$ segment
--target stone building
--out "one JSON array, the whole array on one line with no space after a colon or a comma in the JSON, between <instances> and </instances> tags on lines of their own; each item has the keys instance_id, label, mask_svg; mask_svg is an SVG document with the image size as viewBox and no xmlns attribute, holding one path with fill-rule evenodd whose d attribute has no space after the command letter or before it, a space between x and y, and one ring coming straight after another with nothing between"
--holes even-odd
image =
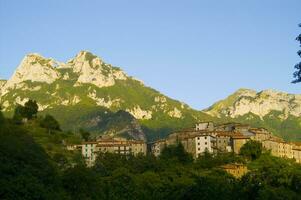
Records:
<instances>
[{"instance_id":1,"label":"stone building","mask_svg":"<svg viewBox=\"0 0 301 200\"><path fill-rule=\"evenodd\" d=\"M220 168L224 170L228 173L232 175L236 178L240 178L245 175L248 171L247 167L245 165L241 164L234 163L236 164L227 164L220 167Z\"/></svg>"},{"instance_id":2,"label":"stone building","mask_svg":"<svg viewBox=\"0 0 301 200\"><path fill-rule=\"evenodd\" d=\"M214 129L214 123L212 122L204 122L196 124L195 129L197 131L207 130L208 131L213 131Z\"/></svg>"},{"instance_id":3,"label":"stone building","mask_svg":"<svg viewBox=\"0 0 301 200\"><path fill-rule=\"evenodd\" d=\"M281 138L274 136L265 128L253 128L248 125L245 125L237 123L230 123L218 125L215 125L211 122L205 122L203 123L199 123L193 128L175 132L167 137L166 139L157 141L151 144L151 151L155 156L159 156L162 151L166 146L173 145L180 143L184 146L185 150L190 153L196 158L200 155L207 151L211 153L222 152L232 152L239 154L242 146L250 140L254 140L262 143L262 145L265 149L270 150L272 155L279 157L284 157L294 159L301 164L301 144L291 143L286 142Z\"/></svg>"},{"instance_id":4,"label":"stone building","mask_svg":"<svg viewBox=\"0 0 301 200\"><path fill-rule=\"evenodd\" d=\"M194 131L189 131L177 132L170 135L165 139L163 140L159 140L153 143L152 144L151 150L152 152L155 156L159 156L163 149L167 146L172 145L176 145L179 143L181 143L187 152L192 154L194 158L197 158L198 156L206 151L213 153L215 152L216 144L216 138L209 132L196 131L192 130Z\"/></svg>"},{"instance_id":5,"label":"stone building","mask_svg":"<svg viewBox=\"0 0 301 200\"><path fill-rule=\"evenodd\" d=\"M241 147L245 144L250 140L250 137L242 135L235 135L231 136L231 142L233 150L234 153L239 154L240 152Z\"/></svg>"},{"instance_id":6,"label":"stone building","mask_svg":"<svg viewBox=\"0 0 301 200\"><path fill-rule=\"evenodd\" d=\"M296 162L301 164L301 142L294 142L296 143L292 143L292 150L293 158L294 158Z\"/></svg>"},{"instance_id":7,"label":"stone building","mask_svg":"<svg viewBox=\"0 0 301 200\"><path fill-rule=\"evenodd\" d=\"M136 156L140 154L145 155L146 155L147 151L147 147L145 142L143 141L132 140L128 140L121 138L111 138L101 139L101 138L96 141L90 142L86 142L82 143L81 148L82 146L82 154L86 161L89 166L93 165L97 157L97 154L102 153L111 153L123 155L134 155Z\"/></svg>"},{"instance_id":8,"label":"stone building","mask_svg":"<svg viewBox=\"0 0 301 200\"><path fill-rule=\"evenodd\" d=\"M232 136L235 134L232 132L219 132L216 136L216 147L219 152L232 152L232 148L231 137Z\"/></svg>"}]
</instances>

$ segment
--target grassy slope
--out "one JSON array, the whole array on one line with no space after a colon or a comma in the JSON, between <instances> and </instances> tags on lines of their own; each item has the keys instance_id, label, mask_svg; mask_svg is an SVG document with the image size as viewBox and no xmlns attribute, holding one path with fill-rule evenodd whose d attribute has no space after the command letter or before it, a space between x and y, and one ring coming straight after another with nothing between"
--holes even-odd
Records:
<instances>
[{"instance_id":1,"label":"grassy slope","mask_svg":"<svg viewBox=\"0 0 301 200\"><path fill-rule=\"evenodd\" d=\"M24 91L20 89L16 89L2 98L2 102L7 101L14 102L17 95L22 98L28 98L36 100L41 104L50 106L41 114L49 113L56 117L64 130L76 130L82 127L87 127L91 121L98 116L102 118L106 117L106 112L116 112L119 110L124 110L133 108L138 105L144 110L152 110L155 105L157 110L153 111L153 118L149 120L140 120L140 122L146 132L147 136L151 140L165 136L173 130L180 129L184 127L192 127L195 122L205 120L212 120L212 117L204 113L192 109L178 101L166 97L150 87L146 87L136 80L130 79L126 81L117 81L115 85L110 87L99 88L90 84L84 84L80 86L74 87L76 76L70 69L61 69L62 74L68 72L70 78L68 81L64 80L58 80L51 84L45 84L29 82L26 82L27 86L33 88L41 85L41 89L36 91ZM88 97L87 95L92 92L96 92L98 98L103 98L107 101L116 99L120 99L119 105L114 105L109 109L96 105L95 101ZM61 105L56 105L65 100L69 100L71 103L75 96L79 96L81 100L79 104L65 106ZM175 109L181 110L183 117L182 119L172 118L166 113ZM161 106L153 100L158 96L165 97L167 101L162 108ZM93 132L98 132L94 128ZM99 132L103 132L103 130L99 130ZM6 112L8 113L12 114L12 112Z\"/></svg>"}]
</instances>

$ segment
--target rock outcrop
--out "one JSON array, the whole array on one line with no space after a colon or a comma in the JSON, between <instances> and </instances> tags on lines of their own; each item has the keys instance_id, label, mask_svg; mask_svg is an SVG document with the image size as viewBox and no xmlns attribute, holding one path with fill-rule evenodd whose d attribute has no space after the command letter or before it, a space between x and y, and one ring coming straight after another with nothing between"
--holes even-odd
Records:
<instances>
[{"instance_id":1,"label":"rock outcrop","mask_svg":"<svg viewBox=\"0 0 301 200\"><path fill-rule=\"evenodd\" d=\"M102 87L107 87L112 86L115 84L115 80L125 80L127 79L127 75L121 70L117 68L115 68L110 65L105 63L98 57L89 52L83 51L82 51L78 54L77 54L75 58L71 60L66 64L61 66L61 68L72 68L74 72L78 74L79 76L77 81L78 85L82 83L90 83L95 85L101 88Z\"/></svg>"},{"instance_id":2,"label":"rock outcrop","mask_svg":"<svg viewBox=\"0 0 301 200\"><path fill-rule=\"evenodd\" d=\"M60 76L59 72L54 68L57 66L57 62L55 60L51 59L47 59L38 54L29 54L24 58L13 75L7 82L5 85L6 88L11 88L22 82L26 81L37 82L44 82L49 84L52 83L60 77Z\"/></svg>"},{"instance_id":3,"label":"rock outcrop","mask_svg":"<svg viewBox=\"0 0 301 200\"><path fill-rule=\"evenodd\" d=\"M256 91L252 90L244 89L240 89L235 93L224 100L218 102L205 111L209 114L215 116L219 116L223 115L228 117L235 118L250 113L254 114L262 118L267 115L273 111L277 111L283 113L282 118L285 119L290 115L297 117L301 117L301 95L288 94L286 93L273 90L265 90L257 93Z\"/></svg>"}]
</instances>

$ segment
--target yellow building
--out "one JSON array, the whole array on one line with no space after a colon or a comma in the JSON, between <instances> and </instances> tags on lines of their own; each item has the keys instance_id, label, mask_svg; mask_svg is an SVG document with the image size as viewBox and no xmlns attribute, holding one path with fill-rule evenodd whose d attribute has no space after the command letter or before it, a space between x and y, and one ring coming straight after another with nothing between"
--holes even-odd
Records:
<instances>
[{"instance_id":1,"label":"yellow building","mask_svg":"<svg viewBox=\"0 0 301 200\"><path fill-rule=\"evenodd\" d=\"M220 167L220 168L224 170L228 173L232 175L236 178L240 178L246 174L247 174L248 170L246 166L242 164L238 164L236 163L234 164L227 164Z\"/></svg>"},{"instance_id":2,"label":"yellow building","mask_svg":"<svg viewBox=\"0 0 301 200\"><path fill-rule=\"evenodd\" d=\"M292 149L293 158L294 158L296 162L301 164L301 142L297 142L299 143L292 143L293 148Z\"/></svg>"}]
</instances>

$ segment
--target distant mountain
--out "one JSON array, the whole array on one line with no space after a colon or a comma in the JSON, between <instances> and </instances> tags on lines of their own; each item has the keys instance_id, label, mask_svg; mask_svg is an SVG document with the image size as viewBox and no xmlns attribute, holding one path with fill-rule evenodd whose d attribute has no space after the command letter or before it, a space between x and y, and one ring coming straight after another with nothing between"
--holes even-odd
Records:
<instances>
[{"instance_id":1,"label":"distant mountain","mask_svg":"<svg viewBox=\"0 0 301 200\"><path fill-rule=\"evenodd\" d=\"M22 61L11 78L6 81L4 80L0 81L0 103L4 112L10 116L17 104L23 104L29 99L35 99L38 103L40 112L53 114L59 121L65 130L77 130L81 127L93 131L94 135L103 134L116 134L139 139L146 137L151 140L164 136L173 130L192 126L195 122L205 120L211 120L214 118L201 111L194 110L184 103L172 99L151 88L146 86L140 81L128 75L119 68L106 63L100 58L87 51L81 51L72 59L66 63L62 63L50 58L45 58L38 54L28 54Z\"/></svg>"},{"instance_id":2,"label":"distant mountain","mask_svg":"<svg viewBox=\"0 0 301 200\"><path fill-rule=\"evenodd\" d=\"M301 95L287 94L287 93L271 90L266 90L259 92L247 89L241 89L229 96L229 97L216 103L204 111L211 116L216 117L223 121L235 121L252 124L256 126L262 126L268 128L276 134L290 140L301 140Z\"/></svg>"}]
</instances>

